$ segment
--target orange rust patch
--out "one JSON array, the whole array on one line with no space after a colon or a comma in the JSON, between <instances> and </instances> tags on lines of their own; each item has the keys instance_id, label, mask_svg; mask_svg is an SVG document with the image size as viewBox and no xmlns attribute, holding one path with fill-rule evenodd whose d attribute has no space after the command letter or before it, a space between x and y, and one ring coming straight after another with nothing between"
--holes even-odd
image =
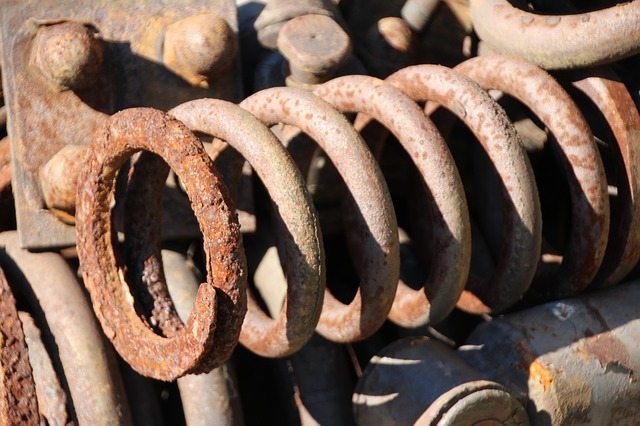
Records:
<instances>
[{"instance_id":1,"label":"orange rust patch","mask_svg":"<svg viewBox=\"0 0 640 426\"><path fill-rule=\"evenodd\" d=\"M538 381L542 386L546 392L552 384L554 380L553 374L551 372L543 363L535 359L529 366L529 374L530 378Z\"/></svg>"}]
</instances>

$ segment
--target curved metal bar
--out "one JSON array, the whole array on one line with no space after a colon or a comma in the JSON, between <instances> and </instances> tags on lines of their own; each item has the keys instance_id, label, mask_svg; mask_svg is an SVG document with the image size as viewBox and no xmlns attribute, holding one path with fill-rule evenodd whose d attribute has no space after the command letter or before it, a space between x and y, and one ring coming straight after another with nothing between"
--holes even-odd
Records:
<instances>
[{"instance_id":1,"label":"curved metal bar","mask_svg":"<svg viewBox=\"0 0 640 426\"><path fill-rule=\"evenodd\" d=\"M12 231L0 234L0 262L8 277L26 293L28 303L38 306L43 311L47 325L54 339L77 419L79 424L105 425L122 424L132 424L121 378L118 373L115 356L104 339L84 293L74 273L63 258L58 253L33 253L21 248L17 232Z\"/></svg>"},{"instance_id":2,"label":"curved metal bar","mask_svg":"<svg viewBox=\"0 0 640 426\"><path fill-rule=\"evenodd\" d=\"M602 113L612 132L621 155L623 164L615 172L620 180L625 180L626 189L622 190L622 185L618 183L617 204L611 211L611 226L605 255L600 268L594 280L594 284L608 286L619 282L630 272L640 259L640 178L637 165L640 164L640 145L638 141L640 133L640 115L627 87L611 72L574 81L573 85L590 99Z\"/></svg>"},{"instance_id":3,"label":"curved metal bar","mask_svg":"<svg viewBox=\"0 0 640 426\"><path fill-rule=\"evenodd\" d=\"M26 343L28 347L29 362L33 370L33 377L35 385L38 407L43 418L44 417L49 425L65 425L69 424L71 420L68 415L67 410L67 397L62 387L54 369L51 359L42 340L40 330L31 315L25 312L20 311L18 314L23 327Z\"/></svg>"},{"instance_id":4,"label":"curved metal bar","mask_svg":"<svg viewBox=\"0 0 640 426\"><path fill-rule=\"evenodd\" d=\"M520 299L532 281L540 254L541 240L541 215L537 188L531 167L514 128L499 105L473 81L445 67L434 65L419 65L405 68L389 76L386 81L394 85L416 101L433 101L442 105L451 111L469 127L491 159L502 182L503 205L495 208L501 208L504 215L504 242L493 275L486 279L470 279L458 303L459 307L469 312L482 313L498 312L512 305Z\"/></svg>"},{"instance_id":5,"label":"curved metal bar","mask_svg":"<svg viewBox=\"0 0 640 426\"><path fill-rule=\"evenodd\" d=\"M395 214L385 181L372 155L359 135L343 116L329 105L310 93L300 89L286 88L270 88L257 93L244 100L240 105L268 125L280 123L296 126L313 138L333 162L343 179L359 211L353 219L356 223L348 229L348 237L353 238L360 250L355 265L361 280L360 288L352 302L345 306L327 291L317 330L321 335L334 342L349 342L366 338L376 331L384 322L392 305L399 277L399 247Z\"/></svg>"},{"instance_id":6,"label":"curved metal bar","mask_svg":"<svg viewBox=\"0 0 640 426\"><path fill-rule=\"evenodd\" d=\"M36 394L36 389L31 366L29 362L29 355L21 322L19 318L15 299L4 274L0 268L0 422L7 425L22 424L37 425L41 423Z\"/></svg>"},{"instance_id":7,"label":"curved metal bar","mask_svg":"<svg viewBox=\"0 0 640 426\"><path fill-rule=\"evenodd\" d=\"M601 158L590 129L579 109L559 83L545 71L526 61L495 55L471 58L457 66L453 70L463 73L486 89L495 89L504 92L522 102L536 115L555 137L554 147L567 177L571 199L571 227L567 248L563 254L561 263L550 271L541 272L544 268L539 268L534 285L548 297L557 298L576 294L588 286L597 272L604 257L609 231L609 206L607 190L607 180Z\"/></svg>"},{"instance_id":8,"label":"curved metal bar","mask_svg":"<svg viewBox=\"0 0 640 426\"><path fill-rule=\"evenodd\" d=\"M407 152L418 169L426 186L430 190L428 218L432 226L431 233L429 274L422 290L413 290L400 280L389 318L401 326L416 327L428 322L436 323L442 320L452 311L464 288L468 275L471 253L471 235L468 209L461 180L446 143L431 120L423 113L418 105L396 88L376 78L364 76L347 76L334 79L317 87L314 93L342 112L353 112L364 113L381 123L390 130Z\"/></svg>"},{"instance_id":9,"label":"curved metal bar","mask_svg":"<svg viewBox=\"0 0 640 426\"><path fill-rule=\"evenodd\" d=\"M166 114L149 108L134 108L112 115L94 136L91 147L91 155L79 178L76 217L78 253L86 287L90 293L95 311L105 333L122 357L139 373L162 380L172 380L185 374L207 372L228 358L236 344L246 307L246 265L239 228L233 205L211 161L200 142L184 125ZM112 238L110 203L114 195L116 174L133 152L146 150L163 158L182 180L203 233L208 281L199 287L193 311L186 324L170 337L163 337L153 332L137 314L131 295L126 290L122 269L118 267ZM132 171L130 185L142 185L145 178L154 184L169 172L166 166ZM151 255L156 248L152 247L139 253L142 257ZM156 276L149 280L161 286ZM157 186L146 189L158 191ZM152 273L162 270L150 268Z\"/></svg>"},{"instance_id":10,"label":"curved metal bar","mask_svg":"<svg viewBox=\"0 0 640 426\"><path fill-rule=\"evenodd\" d=\"M571 15L540 15L515 8L506 0L470 0L470 11L474 29L480 38L500 53L523 58L546 69L561 69L582 67L611 62L640 53L640 0L636 0L594 12Z\"/></svg>"},{"instance_id":11,"label":"curved metal bar","mask_svg":"<svg viewBox=\"0 0 640 426\"><path fill-rule=\"evenodd\" d=\"M273 321L259 306L252 294L248 292L248 311L243 324L240 339L241 343L257 354L269 357L282 357L297 351L309 340L315 330L321 311L325 285L324 253L321 234L316 212L301 175L285 148L265 125L245 110L229 102L212 99L201 99L184 103L168 112L184 123L192 130L209 134L225 141L249 162L266 187L275 207L279 232L279 250L287 280L287 296L278 317ZM242 171L239 167L237 171L237 179Z\"/></svg>"},{"instance_id":12,"label":"curved metal bar","mask_svg":"<svg viewBox=\"0 0 640 426\"><path fill-rule=\"evenodd\" d=\"M212 425L229 426L242 424L242 414L237 389L237 385L233 382L229 365L226 363L206 374L183 376L177 380L186 423L191 426L206 425ZM167 287L175 304L178 313L183 321L187 321L197 294L199 283L194 273L190 268L184 255L175 251L163 249L161 253L165 269Z\"/></svg>"}]
</instances>

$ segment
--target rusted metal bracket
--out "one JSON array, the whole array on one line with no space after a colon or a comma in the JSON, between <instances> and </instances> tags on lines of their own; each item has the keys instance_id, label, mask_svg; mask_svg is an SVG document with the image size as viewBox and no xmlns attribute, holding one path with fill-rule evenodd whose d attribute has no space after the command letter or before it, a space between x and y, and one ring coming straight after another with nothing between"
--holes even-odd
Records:
<instances>
[{"instance_id":1,"label":"rusted metal bracket","mask_svg":"<svg viewBox=\"0 0 640 426\"><path fill-rule=\"evenodd\" d=\"M239 59L234 55L237 48L237 22L235 5L232 0L182 0L175 2L121 0L113 2L82 0L43 1L29 0L3 2L1 18L0 43L3 47L1 63L11 145L13 180L18 227L22 246L34 249L69 246L75 243L75 227L58 219L66 216L67 222L72 222L73 212L57 211L57 217L47 208L42 181L49 182L52 178L48 175L43 178L41 171L50 159L67 145L88 145L94 131L111 114L125 108L136 106L149 106L165 110L192 99L207 97L240 100ZM166 197L163 229L165 237L186 237L198 235L197 221L179 205L189 206L187 197L176 185ZM56 178L68 179L63 166Z\"/></svg>"}]
</instances>

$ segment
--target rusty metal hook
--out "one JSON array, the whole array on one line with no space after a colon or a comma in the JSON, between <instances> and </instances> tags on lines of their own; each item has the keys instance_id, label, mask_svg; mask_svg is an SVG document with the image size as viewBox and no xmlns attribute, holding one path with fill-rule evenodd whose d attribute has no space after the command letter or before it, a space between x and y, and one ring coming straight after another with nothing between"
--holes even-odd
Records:
<instances>
[{"instance_id":1,"label":"rusty metal hook","mask_svg":"<svg viewBox=\"0 0 640 426\"><path fill-rule=\"evenodd\" d=\"M422 290L413 290L400 280L389 318L400 325L408 327L420 326L427 322L436 323L444 319L453 309L463 290L468 275L471 253L471 236L468 209L461 180L446 143L431 120L423 113L417 104L396 88L376 78L356 75L336 78L317 87L314 93L342 112L353 112L364 113L381 123L391 131L409 154L430 191L433 201L430 205L430 220L432 224L433 246L429 275Z\"/></svg>"},{"instance_id":2,"label":"rusty metal hook","mask_svg":"<svg viewBox=\"0 0 640 426\"><path fill-rule=\"evenodd\" d=\"M332 160L347 186L360 212L355 219L358 223L348 231L358 244L361 251L356 267L361 279L360 289L351 303L345 306L327 291L317 330L321 335L334 342L347 342L363 339L375 332L383 323L391 307L397 286L399 273L399 246L395 214L384 179L372 155L359 135L343 116L325 102L310 93L300 89L286 88L272 88L257 92L239 104L269 126L280 123L296 126L313 138Z\"/></svg>"},{"instance_id":3,"label":"rusty metal hook","mask_svg":"<svg viewBox=\"0 0 640 426\"><path fill-rule=\"evenodd\" d=\"M201 99L184 103L168 112L184 123L192 130L209 134L225 141L245 158L263 181L277 211L280 240L280 253L288 282L287 295L278 318L274 320L267 316L258 305L251 293L248 294L248 311L243 324L240 339L241 343L259 355L271 357L282 357L297 351L308 341L314 331L321 313L325 283L324 253L318 219L303 178L286 150L269 129L251 114L238 106L225 101L210 99ZM242 171L238 167L237 175Z\"/></svg>"},{"instance_id":4,"label":"rusty metal hook","mask_svg":"<svg viewBox=\"0 0 640 426\"><path fill-rule=\"evenodd\" d=\"M605 254L609 229L609 206L605 170L591 131L581 112L563 88L547 72L524 60L495 55L472 58L458 65L453 69L468 76L485 89L496 89L516 98L535 113L555 137L556 145L568 181L571 198L571 228L566 250L559 265L550 272L539 269L535 285L549 297L562 297L575 294L588 286L597 272Z\"/></svg>"},{"instance_id":5,"label":"rusty metal hook","mask_svg":"<svg viewBox=\"0 0 640 426\"><path fill-rule=\"evenodd\" d=\"M541 214L537 189L531 166L521 145L517 133L502 109L489 95L470 79L443 66L431 65L418 65L405 68L389 76L386 81L396 86L413 99L433 101L446 107L467 125L479 141L491 159L504 186L502 208L505 213L505 239L499 259L492 276L488 279L470 280L458 303L459 307L470 312L483 313L498 312L512 305L520 299L532 281L540 254L541 240Z\"/></svg>"},{"instance_id":6,"label":"rusty metal hook","mask_svg":"<svg viewBox=\"0 0 640 426\"><path fill-rule=\"evenodd\" d=\"M85 283L104 332L124 359L139 373L162 380L172 380L185 374L209 371L227 358L235 347L246 308L246 265L239 228L233 205L218 175L200 142L184 125L162 112L147 108L134 108L114 114L94 136L91 155L79 179L76 220L78 252ZM138 317L129 293L125 290L123 272L117 265L112 239L110 202L113 198L116 174L130 155L139 150L147 150L163 158L182 180L203 233L207 272L207 282L200 286L191 316L184 326L168 337L157 335ZM150 182L155 183L160 175L166 176L167 167L148 170ZM162 274L150 278L151 285L162 280ZM143 174L132 178L131 185L138 179L146 178ZM159 258L159 248L155 247L155 255ZM162 270L151 267L150 273ZM144 265L144 258L137 265Z\"/></svg>"}]
</instances>

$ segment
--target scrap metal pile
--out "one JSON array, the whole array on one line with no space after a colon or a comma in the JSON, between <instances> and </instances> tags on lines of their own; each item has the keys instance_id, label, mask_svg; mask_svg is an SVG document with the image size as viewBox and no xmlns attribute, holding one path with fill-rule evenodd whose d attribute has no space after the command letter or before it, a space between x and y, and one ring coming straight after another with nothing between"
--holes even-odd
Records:
<instances>
[{"instance_id":1,"label":"scrap metal pile","mask_svg":"<svg viewBox=\"0 0 640 426\"><path fill-rule=\"evenodd\" d=\"M149 0L5 0L0 3L0 43L2 82L0 169L0 424L161 424L492 425L639 424L640 415L640 283L640 179L640 0L620 2L465 0L179 0L168 2Z\"/></svg>"}]
</instances>

